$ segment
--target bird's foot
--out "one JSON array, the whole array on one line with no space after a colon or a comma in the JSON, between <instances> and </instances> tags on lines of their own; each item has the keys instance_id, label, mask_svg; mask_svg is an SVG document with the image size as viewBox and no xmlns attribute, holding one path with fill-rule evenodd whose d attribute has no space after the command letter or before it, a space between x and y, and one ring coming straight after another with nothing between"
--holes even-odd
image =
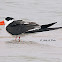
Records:
<instances>
[{"instance_id":1,"label":"bird's foot","mask_svg":"<svg viewBox=\"0 0 62 62\"><path fill-rule=\"evenodd\" d=\"M20 41L20 36L19 38L19 43Z\"/></svg>"},{"instance_id":2,"label":"bird's foot","mask_svg":"<svg viewBox=\"0 0 62 62\"><path fill-rule=\"evenodd\" d=\"M15 41L17 41L17 37L16 35Z\"/></svg>"}]
</instances>

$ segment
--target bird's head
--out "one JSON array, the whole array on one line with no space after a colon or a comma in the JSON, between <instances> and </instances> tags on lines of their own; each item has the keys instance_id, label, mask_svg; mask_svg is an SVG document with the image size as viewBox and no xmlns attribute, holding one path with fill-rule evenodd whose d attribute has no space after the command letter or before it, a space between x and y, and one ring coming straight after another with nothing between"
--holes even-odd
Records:
<instances>
[{"instance_id":1,"label":"bird's head","mask_svg":"<svg viewBox=\"0 0 62 62\"><path fill-rule=\"evenodd\" d=\"M0 23L0 25L5 25L5 27L14 21L14 18L10 17L6 17L3 22L2 20Z\"/></svg>"}]
</instances>

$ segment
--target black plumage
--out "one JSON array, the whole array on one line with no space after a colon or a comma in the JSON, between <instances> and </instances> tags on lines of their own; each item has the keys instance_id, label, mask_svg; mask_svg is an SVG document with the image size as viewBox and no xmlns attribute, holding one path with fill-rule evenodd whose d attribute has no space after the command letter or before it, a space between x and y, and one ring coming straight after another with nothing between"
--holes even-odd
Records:
<instances>
[{"instance_id":1,"label":"black plumage","mask_svg":"<svg viewBox=\"0 0 62 62\"><path fill-rule=\"evenodd\" d=\"M15 20L13 19L15 18L10 17L6 17L8 18L5 18L5 20L9 21L13 20L14 21L7 25L6 28L6 29L10 34L15 35L19 35L23 33L32 33L41 32L53 30L62 28L62 27L50 28L49 27L57 23L57 22L52 23L43 25L39 25L34 22L26 22L22 20ZM37 27L39 29L34 29Z\"/></svg>"},{"instance_id":2,"label":"black plumage","mask_svg":"<svg viewBox=\"0 0 62 62\"><path fill-rule=\"evenodd\" d=\"M21 24L21 21L13 21L13 22L9 24L6 28L7 31L13 35L18 35L26 32L31 29L33 29L37 26L39 25L37 24L33 24L35 23L31 24L32 23L27 24Z\"/></svg>"}]
</instances>

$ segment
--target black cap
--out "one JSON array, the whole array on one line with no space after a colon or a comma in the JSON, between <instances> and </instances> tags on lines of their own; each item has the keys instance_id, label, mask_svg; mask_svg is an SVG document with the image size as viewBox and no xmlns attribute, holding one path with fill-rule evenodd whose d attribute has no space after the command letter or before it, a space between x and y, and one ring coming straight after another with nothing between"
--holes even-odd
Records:
<instances>
[{"instance_id":1,"label":"black cap","mask_svg":"<svg viewBox=\"0 0 62 62\"><path fill-rule=\"evenodd\" d=\"M5 20L9 21L10 20L15 19L11 17L6 17Z\"/></svg>"}]
</instances>

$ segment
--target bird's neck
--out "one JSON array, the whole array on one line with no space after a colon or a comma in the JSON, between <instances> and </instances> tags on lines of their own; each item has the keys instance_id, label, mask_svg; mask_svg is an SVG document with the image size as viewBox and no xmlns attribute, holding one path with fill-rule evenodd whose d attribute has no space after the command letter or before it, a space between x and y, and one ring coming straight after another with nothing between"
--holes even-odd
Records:
<instances>
[{"instance_id":1,"label":"bird's neck","mask_svg":"<svg viewBox=\"0 0 62 62\"><path fill-rule=\"evenodd\" d=\"M4 20L5 24L5 28L11 23L15 20L12 20L8 21Z\"/></svg>"}]
</instances>

